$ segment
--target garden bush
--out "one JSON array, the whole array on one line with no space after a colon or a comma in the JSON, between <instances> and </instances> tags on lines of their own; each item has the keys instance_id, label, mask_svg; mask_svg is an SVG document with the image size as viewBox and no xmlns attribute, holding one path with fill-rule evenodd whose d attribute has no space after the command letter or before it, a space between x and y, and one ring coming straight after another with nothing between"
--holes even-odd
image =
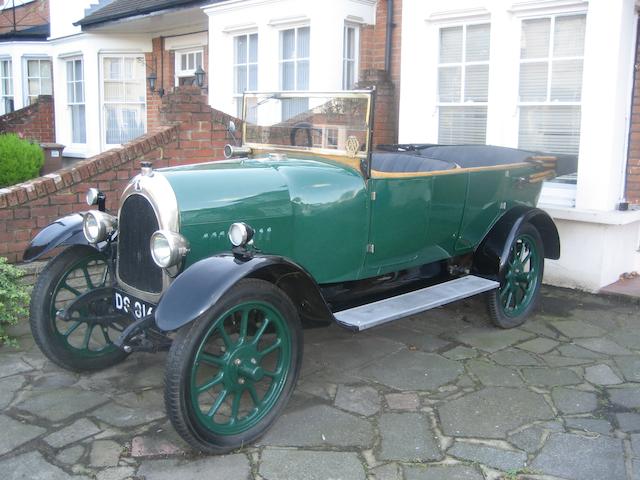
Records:
<instances>
[{"instance_id":1,"label":"garden bush","mask_svg":"<svg viewBox=\"0 0 640 480\"><path fill-rule=\"evenodd\" d=\"M16 346L15 340L9 337L6 331L6 327L17 324L19 320L27 317L30 297L29 298L28 287L21 283L20 278L24 275L21 270L7 263L7 259L0 256L0 345L4 344L9 345Z\"/></svg>"},{"instance_id":2,"label":"garden bush","mask_svg":"<svg viewBox=\"0 0 640 480\"><path fill-rule=\"evenodd\" d=\"M20 138L15 134L2 134L0 137L0 187L10 186L30 179L39 176L40 170L44 163L44 153L39 145Z\"/></svg>"}]
</instances>

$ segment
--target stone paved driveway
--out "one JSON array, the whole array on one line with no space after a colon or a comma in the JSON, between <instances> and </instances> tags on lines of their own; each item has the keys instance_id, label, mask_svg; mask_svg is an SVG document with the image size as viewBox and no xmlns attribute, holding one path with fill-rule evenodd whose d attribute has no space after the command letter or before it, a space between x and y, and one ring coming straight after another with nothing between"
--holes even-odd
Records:
<instances>
[{"instance_id":1,"label":"stone paved driveway","mask_svg":"<svg viewBox=\"0 0 640 480\"><path fill-rule=\"evenodd\" d=\"M511 479L640 480L640 318L638 305L555 289L546 289L539 314L522 328L502 332L489 325L481 299L473 299L357 335L335 328L307 331L302 379L286 412L259 444L227 456L201 457L190 455L165 418L162 397L163 355L134 355L120 366L92 375L72 375L46 362L27 335L21 338L22 351L0 348L0 474L2 479L178 479L357 480L361 479L452 480Z\"/></svg>"}]
</instances>

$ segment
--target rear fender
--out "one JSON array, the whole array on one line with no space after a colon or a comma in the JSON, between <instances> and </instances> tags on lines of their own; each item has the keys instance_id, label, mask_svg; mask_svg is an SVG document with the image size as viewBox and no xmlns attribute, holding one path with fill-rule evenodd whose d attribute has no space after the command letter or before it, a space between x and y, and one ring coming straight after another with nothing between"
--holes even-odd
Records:
<instances>
[{"instance_id":1,"label":"rear fender","mask_svg":"<svg viewBox=\"0 0 640 480\"><path fill-rule=\"evenodd\" d=\"M525 223L531 223L539 232L543 242L545 258L554 259L560 258L560 243L558 231L551 217L545 211L535 208L518 206L505 213L496 223L482 241L474 254L474 271L482 275L497 279L501 278L506 266L510 247L521 225Z\"/></svg>"},{"instance_id":2,"label":"rear fender","mask_svg":"<svg viewBox=\"0 0 640 480\"><path fill-rule=\"evenodd\" d=\"M31 262L59 246L68 245L91 245L84 236L82 225L84 216L80 213L76 213L57 220L40 231L33 239L25 251L23 256L24 262Z\"/></svg>"},{"instance_id":3,"label":"rear fender","mask_svg":"<svg viewBox=\"0 0 640 480\"><path fill-rule=\"evenodd\" d=\"M308 326L331 324L334 318L329 308L326 304L315 281L303 268L281 257L264 255L257 255L247 260L230 255L220 255L204 259L194 264L178 276L163 295L155 311L156 326L163 331L175 330L195 320L206 316L223 296L228 291L239 281L244 278L257 278L272 282L286 293L299 311L302 322Z\"/></svg>"}]
</instances>

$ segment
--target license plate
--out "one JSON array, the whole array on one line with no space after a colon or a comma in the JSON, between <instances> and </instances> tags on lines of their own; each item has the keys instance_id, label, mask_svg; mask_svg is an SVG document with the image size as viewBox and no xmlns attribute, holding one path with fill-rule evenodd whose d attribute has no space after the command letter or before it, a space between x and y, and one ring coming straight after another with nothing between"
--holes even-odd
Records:
<instances>
[{"instance_id":1,"label":"license plate","mask_svg":"<svg viewBox=\"0 0 640 480\"><path fill-rule=\"evenodd\" d=\"M155 308L155 305L151 304L125 293L116 290L114 294L114 306L117 311L131 315L133 315L136 319L140 319L148 315L152 314Z\"/></svg>"}]
</instances>

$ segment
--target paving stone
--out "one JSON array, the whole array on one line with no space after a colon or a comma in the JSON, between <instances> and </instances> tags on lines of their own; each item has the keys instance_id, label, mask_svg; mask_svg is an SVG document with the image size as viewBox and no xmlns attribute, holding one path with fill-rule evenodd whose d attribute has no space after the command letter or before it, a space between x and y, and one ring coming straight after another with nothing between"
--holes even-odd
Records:
<instances>
[{"instance_id":1,"label":"paving stone","mask_svg":"<svg viewBox=\"0 0 640 480\"><path fill-rule=\"evenodd\" d=\"M484 351L492 353L524 340L531 338L533 334L519 330L514 329L508 330L500 330L483 328L483 329L478 328L466 331L456 337L461 342Z\"/></svg>"},{"instance_id":2,"label":"paving stone","mask_svg":"<svg viewBox=\"0 0 640 480\"><path fill-rule=\"evenodd\" d=\"M582 381L575 372L567 368L557 367L555 368L523 368L522 373L527 383L534 385L551 386L555 386L579 384Z\"/></svg>"},{"instance_id":3,"label":"paving stone","mask_svg":"<svg viewBox=\"0 0 640 480\"><path fill-rule=\"evenodd\" d=\"M579 390L561 387L552 389L552 399L557 409L566 414L574 414L590 412L594 410L598 407L598 401L597 397L594 393L581 391Z\"/></svg>"},{"instance_id":4,"label":"paving stone","mask_svg":"<svg viewBox=\"0 0 640 480\"><path fill-rule=\"evenodd\" d=\"M164 417L165 413L162 411L154 409L146 409L142 407L136 408L131 408L111 402L96 410L93 414L96 418L110 425L118 427L130 427L149 423Z\"/></svg>"},{"instance_id":5,"label":"paving stone","mask_svg":"<svg viewBox=\"0 0 640 480\"><path fill-rule=\"evenodd\" d=\"M389 409L393 410L397 410L414 411L418 409L420 405L420 403L418 395L414 393L393 393L385 395L385 399Z\"/></svg>"},{"instance_id":6,"label":"paving stone","mask_svg":"<svg viewBox=\"0 0 640 480\"><path fill-rule=\"evenodd\" d=\"M630 463L632 463L632 473L631 480L640 480L640 460L634 460Z\"/></svg>"},{"instance_id":7,"label":"paving stone","mask_svg":"<svg viewBox=\"0 0 640 480\"><path fill-rule=\"evenodd\" d=\"M546 338L536 338L517 345L516 347L533 353L540 354L548 352L555 348L560 343L552 339Z\"/></svg>"},{"instance_id":8,"label":"paving stone","mask_svg":"<svg viewBox=\"0 0 640 480\"><path fill-rule=\"evenodd\" d=\"M584 348L600 353L608 355L629 355L633 352L623 347L611 340L606 338L588 338L590 339L576 340L574 343Z\"/></svg>"},{"instance_id":9,"label":"paving stone","mask_svg":"<svg viewBox=\"0 0 640 480\"><path fill-rule=\"evenodd\" d=\"M377 467L372 470L374 480L403 480L403 475L401 469L398 465L394 463L390 463Z\"/></svg>"},{"instance_id":10,"label":"paving stone","mask_svg":"<svg viewBox=\"0 0 640 480\"><path fill-rule=\"evenodd\" d=\"M585 379L590 382L597 385L613 385L622 383L622 381L608 365L602 364L588 367L585 368Z\"/></svg>"},{"instance_id":11,"label":"paving stone","mask_svg":"<svg viewBox=\"0 0 640 480\"><path fill-rule=\"evenodd\" d=\"M561 355L571 358L575 358L597 360L606 358L606 356L602 354L594 352L574 344L566 344L558 347L557 350Z\"/></svg>"},{"instance_id":12,"label":"paving stone","mask_svg":"<svg viewBox=\"0 0 640 480\"><path fill-rule=\"evenodd\" d=\"M484 476L477 471L475 467L463 465L421 465L412 467L406 466L404 469L406 480L484 480Z\"/></svg>"},{"instance_id":13,"label":"paving stone","mask_svg":"<svg viewBox=\"0 0 640 480\"><path fill-rule=\"evenodd\" d=\"M626 476L622 444L621 440L606 436L588 437L571 434L558 433L550 435L541 452L532 463L532 468L545 474L552 475L572 480L624 480Z\"/></svg>"},{"instance_id":14,"label":"paving stone","mask_svg":"<svg viewBox=\"0 0 640 480\"><path fill-rule=\"evenodd\" d=\"M23 360L18 354L4 354L0 356L0 378L6 377L33 370L34 368Z\"/></svg>"},{"instance_id":15,"label":"paving stone","mask_svg":"<svg viewBox=\"0 0 640 480\"><path fill-rule=\"evenodd\" d=\"M271 480L298 480L303 478L307 480L357 480L366 478L365 471L356 453L346 452L325 452L290 450L284 450L268 448L262 454L259 472L262 477Z\"/></svg>"},{"instance_id":16,"label":"paving stone","mask_svg":"<svg viewBox=\"0 0 640 480\"><path fill-rule=\"evenodd\" d=\"M371 334L376 336L397 341L404 344L408 347L428 352L434 352L441 349L450 344L450 342L433 335L417 332L408 328L405 328L400 325L394 325L393 324L371 331Z\"/></svg>"},{"instance_id":17,"label":"paving stone","mask_svg":"<svg viewBox=\"0 0 640 480\"><path fill-rule=\"evenodd\" d=\"M123 480L132 478L135 473L135 469L133 467L123 466L118 467L114 467L105 469L98 472L96 476L96 480Z\"/></svg>"},{"instance_id":18,"label":"paving stone","mask_svg":"<svg viewBox=\"0 0 640 480\"><path fill-rule=\"evenodd\" d=\"M456 347L443 353L442 355L449 359L454 360L462 360L477 357L479 353L474 349L462 346L456 346Z\"/></svg>"},{"instance_id":19,"label":"paving stone","mask_svg":"<svg viewBox=\"0 0 640 480\"><path fill-rule=\"evenodd\" d=\"M172 455L185 453L190 450L186 443L180 438L172 427L167 426L160 431L155 431L146 435L138 436L134 437L131 442L131 456L135 458L144 457L149 457L163 455Z\"/></svg>"},{"instance_id":20,"label":"paving stone","mask_svg":"<svg viewBox=\"0 0 640 480\"><path fill-rule=\"evenodd\" d=\"M520 449L532 454L539 449L544 433L544 429L539 426L533 426L528 428L510 436L508 441Z\"/></svg>"},{"instance_id":21,"label":"paving stone","mask_svg":"<svg viewBox=\"0 0 640 480\"><path fill-rule=\"evenodd\" d=\"M608 435L612 433L613 429L611 423L604 419L582 418L567 418L565 421L567 428L581 431L598 433Z\"/></svg>"},{"instance_id":22,"label":"paving stone","mask_svg":"<svg viewBox=\"0 0 640 480\"><path fill-rule=\"evenodd\" d=\"M522 468L525 464L528 456L523 452L519 452L501 449L496 448L484 445L464 442L456 442L453 447L448 450L448 454L464 460L480 463L502 471L515 470Z\"/></svg>"},{"instance_id":23,"label":"paving stone","mask_svg":"<svg viewBox=\"0 0 640 480\"><path fill-rule=\"evenodd\" d=\"M622 413L616 413L616 419L620 429L626 432L636 432L640 431L640 414L628 412Z\"/></svg>"},{"instance_id":24,"label":"paving stone","mask_svg":"<svg viewBox=\"0 0 640 480\"><path fill-rule=\"evenodd\" d=\"M630 438L633 452L634 456L640 459L640 434L633 434L629 436L631 437Z\"/></svg>"},{"instance_id":25,"label":"paving stone","mask_svg":"<svg viewBox=\"0 0 640 480\"><path fill-rule=\"evenodd\" d=\"M84 447L80 445L76 445L65 449L56 455L56 459L60 462L68 464L73 464L77 462L81 458L84 453Z\"/></svg>"},{"instance_id":26,"label":"paving stone","mask_svg":"<svg viewBox=\"0 0 640 480\"><path fill-rule=\"evenodd\" d=\"M378 424L380 433L382 437L381 444L381 450L379 458L383 460L418 461L437 460L443 457L440 451L434 435L429 425L429 419L425 415L417 413L386 413L380 416Z\"/></svg>"},{"instance_id":27,"label":"paving stone","mask_svg":"<svg viewBox=\"0 0 640 480\"><path fill-rule=\"evenodd\" d=\"M247 457L241 453L221 456L212 456L197 460L190 459L180 462L176 459L160 460L149 460L142 462L137 472L137 477L141 477L147 480L167 480L209 478L236 480L249 480L251 476L251 468Z\"/></svg>"},{"instance_id":28,"label":"paving stone","mask_svg":"<svg viewBox=\"0 0 640 480\"><path fill-rule=\"evenodd\" d=\"M117 466L118 464L119 458L123 450L122 445L110 440L95 440L92 445L90 455L90 463L92 466L103 467Z\"/></svg>"},{"instance_id":29,"label":"paving stone","mask_svg":"<svg viewBox=\"0 0 640 480\"><path fill-rule=\"evenodd\" d=\"M615 404L628 408L640 408L640 387L636 386L624 388L611 388L607 389L610 401Z\"/></svg>"},{"instance_id":30,"label":"paving stone","mask_svg":"<svg viewBox=\"0 0 640 480\"><path fill-rule=\"evenodd\" d=\"M482 360L472 360L466 363L471 372L486 386L495 386L516 387L523 386L523 383L517 372L509 368L492 364Z\"/></svg>"},{"instance_id":31,"label":"paving stone","mask_svg":"<svg viewBox=\"0 0 640 480\"><path fill-rule=\"evenodd\" d=\"M521 326L520 328L525 330L536 334L540 336L544 336L552 338L558 338L559 334L550 328L542 321L536 321L538 317L534 317Z\"/></svg>"},{"instance_id":32,"label":"paving stone","mask_svg":"<svg viewBox=\"0 0 640 480\"><path fill-rule=\"evenodd\" d=\"M3 480L67 480L71 478L74 480L88 480L88 477L82 476L75 476L71 477L61 469L47 462L39 452L35 451L20 455L16 457L10 457L0 462L0 468Z\"/></svg>"},{"instance_id":33,"label":"paving stone","mask_svg":"<svg viewBox=\"0 0 640 480\"><path fill-rule=\"evenodd\" d=\"M0 455L7 453L21 445L33 439L46 432L44 428L20 422L5 415L0 415L0 432L3 432L0 436Z\"/></svg>"},{"instance_id":34,"label":"paving stone","mask_svg":"<svg viewBox=\"0 0 640 480\"><path fill-rule=\"evenodd\" d=\"M72 424L45 437L44 440L50 445L55 448L59 448L94 435L102 431L92 422L84 418L78 420Z\"/></svg>"},{"instance_id":35,"label":"paving stone","mask_svg":"<svg viewBox=\"0 0 640 480\"><path fill-rule=\"evenodd\" d=\"M640 357L636 356L625 356L621 357L615 357L615 361L626 380L630 382L640 382Z\"/></svg>"},{"instance_id":36,"label":"paving stone","mask_svg":"<svg viewBox=\"0 0 640 480\"><path fill-rule=\"evenodd\" d=\"M14 375L0 380L0 410L5 409L10 403L14 397L15 393L24 385L25 381L25 377L21 375Z\"/></svg>"},{"instance_id":37,"label":"paving stone","mask_svg":"<svg viewBox=\"0 0 640 480\"><path fill-rule=\"evenodd\" d=\"M490 356L493 361L501 365L508 366L535 366L541 364L538 360L530 354L521 350L511 349L506 349L495 353Z\"/></svg>"},{"instance_id":38,"label":"paving stone","mask_svg":"<svg viewBox=\"0 0 640 480\"><path fill-rule=\"evenodd\" d=\"M402 390L433 390L456 379L463 371L462 365L457 362L444 358L437 354L403 350L376 362L360 370L360 374L390 387Z\"/></svg>"},{"instance_id":39,"label":"paving stone","mask_svg":"<svg viewBox=\"0 0 640 480\"><path fill-rule=\"evenodd\" d=\"M345 447L350 446L367 447L373 442L373 427L369 422L359 417L325 405L317 405L294 410L288 410L281 416L262 439L260 445L295 446L317 446L328 445Z\"/></svg>"},{"instance_id":40,"label":"paving stone","mask_svg":"<svg viewBox=\"0 0 640 480\"><path fill-rule=\"evenodd\" d=\"M567 357L562 356L558 355L545 355L544 360L546 364L552 367L559 367L576 366L588 364L594 361L591 359L583 359Z\"/></svg>"},{"instance_id":41,"label":"paving stone","mask_svg":"<svg viewBox=\"0 0 640 480\"><path fill-rule=\"evenodd\" d=\"M109 399L103 395L89 391L71 388L35 393L29 398L18 405L18 408L25 410L33 414L51 421L57 422L65 419L73 415L87 411L103 403Z\"/></svg>"},{"instance_id":42,"label":"paving stone","mask_svg":"<svg viewBox=\"0 0 640 480\"><path fill-rule=\"evenodd\" d=\"M599 327L590 324L580 320L565 320L561 321L554 321L550 323L564 335L570 338L578 338L599 337L605 335L606 331Z\"/></svg>"},{"instance_id":43,"label":"paving stone","mask_svg":"<svg viewBox=\"0 0 640 480\"><path fill-rule=\"evenodd\" d=\"M522 388L517 389L498 387L490 387L447 402L438 408L443 431L450 436L498 438L505 438L507 432L511 431L522 425L530 423L536 420L544 420L553 418L553 412L541 395Z\"/></svg>"},{"instance_id":44,"label":"paving stone","mask_svg":"<svg viewBox=\"0 0 640 480\"><path fill-rule=\"evenodd\" d=\"M335 401L335 406L348 411L366 416L372 415L378 412L381 407L381 400L377 390L368 386L354 386L340 385L337 390Z\"/></svg>"}]
</instances>

